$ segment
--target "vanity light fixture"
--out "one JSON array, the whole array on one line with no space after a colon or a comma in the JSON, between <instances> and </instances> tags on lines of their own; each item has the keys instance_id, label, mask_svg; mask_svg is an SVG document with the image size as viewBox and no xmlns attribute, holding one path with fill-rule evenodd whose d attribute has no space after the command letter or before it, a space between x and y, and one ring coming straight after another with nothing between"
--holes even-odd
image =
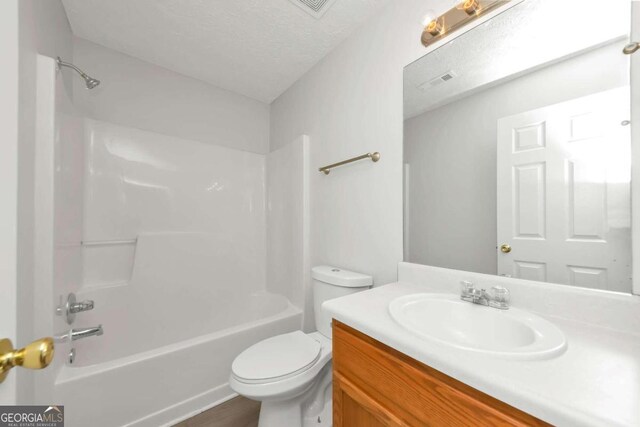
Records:
<instances>
[{"instance_id":1,"label":"vanity light fixture","mask_svg":"<svg viewBox=\"0 0 640 427\"><path fill-rule=\"evenodd\" d=\"M493 10L508 3L512 0L463 0L457 5L438 17L432 19L426 24L422 33L421 40L422 44L426 47L438 41L447 35L461 28L465 25L492 10Z\"/></svg>"}]
</instances>

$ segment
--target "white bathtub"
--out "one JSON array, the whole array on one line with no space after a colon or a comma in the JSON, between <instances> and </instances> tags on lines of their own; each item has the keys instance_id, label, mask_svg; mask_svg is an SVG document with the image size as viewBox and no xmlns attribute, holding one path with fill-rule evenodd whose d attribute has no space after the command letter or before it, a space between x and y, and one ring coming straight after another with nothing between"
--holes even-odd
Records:
<instances>
[{"instance_id":1,"label":"white bathtub","mask_svg":"<svg viewBox=\"0 0 640 427\"><path fill-rule=\"evenodd\" d=\"M92 339L98 340L103 337L89 338L83 343L87 354L76 363L61 368L55 386L56 403L65 405L67 427L152 426L170 425L235 396L227 384L231 364L236 355L255 342L273 335L300 329L302 313L285 298L267 292L223 301L218 308L223 315L214 317L224 328L188 339L131 354L131 349L115 345L103 347L100 353L89 351ZM135 337L146 329L133 326L129 335ZM174 339L172 331L165 328L165 341ZM159 344L162 340L143 340L148 345ZM109 324L105 324L105 338L110 336ZM199 324L192 330L197 330L206 325ZM135 350L142 348L140 343Z\"/></svg>"},{"instance_id":2,"label":"white bathtub","mask_svg":"<svg viewBox=\"0 0 640 427\"><path fill-rule=\"evenodd\" d=\"M288 301L303 307L305 275L286 275L294 265L305 265L296 253L306 253L304 246L289 247L294 238L280 228L267 240L265 156L83 118L66 95L63 78L53 58L38 56L38 96L35 186L38 192L34 232L39 236L34 252L35 295L34 330L37 337L67 333L69 329L103 325L104 335L56 345L56 356L50 368L38 373L23 372L34 382L37 404L64 404L67 427L152 426L170 425L234 396L227 384L231 363L238 353L259 340L301 328L302 312ZM94 310L77 314L72 326L54 312L71 291L81 300L95 300ZM275 247L280 258L271 258L271 274L267 276L267 247ZM73 365L66 361L72 345L77 352ZM287 211L285 225L299 221ZM286 186L272 189L294 195ZM280 171L290 166L287 162L276 165ZM288 198L275 199L287 208Z\"/></svg>"}]
</instances>

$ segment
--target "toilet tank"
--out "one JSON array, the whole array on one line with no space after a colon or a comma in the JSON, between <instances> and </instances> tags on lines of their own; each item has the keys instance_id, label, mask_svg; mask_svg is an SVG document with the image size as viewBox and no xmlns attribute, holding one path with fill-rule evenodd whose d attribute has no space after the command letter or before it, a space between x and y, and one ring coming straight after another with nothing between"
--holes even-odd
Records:
<instances>
[{"instance_id":1,"label":"toilet tank","mask_svg":"<svg viewBox=\"0 0 640 427\"><path fill-rule=\"evenodd\" d=\"M370 276L330 266L317 266L312 268L314 311L316 327L321 334L331 339L331 317L326 313L321 310L322 303L328 300L362 291L371 288L374 279Z\"/></svg>"}]
</instances>

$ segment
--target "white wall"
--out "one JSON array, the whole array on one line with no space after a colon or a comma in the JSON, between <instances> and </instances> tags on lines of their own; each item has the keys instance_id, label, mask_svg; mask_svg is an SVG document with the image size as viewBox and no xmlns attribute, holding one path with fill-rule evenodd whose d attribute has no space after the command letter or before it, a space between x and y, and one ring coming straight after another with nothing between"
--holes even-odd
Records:
<instances>
[{"instance_id":1,"label":"white wall","mask_svg":"<svg viewBox=\"0 0 640 427\"><path fill-rule=\"evenodd\" d=\"M308 134L311 142L310 157L310 210L311 220L310 241L311 265L330 264L373 275L376 285L395 281L398 262L402 260L402 176L403 66L422 55L425 50L420 44L421 20L427 8L443 9L441 1L426 5L424 1L404 0L393 2L358 30L275 101L271 107L271 150L278 149L302 134ZM316 171L320 166L370 151L380 151L382 158L378 163L364 162L337 169L327 176Z\"/></svg>"},{"instance_id":2,"label":"white wall","mask_svg":"<svg viewBox=\"0 0 640 427\"><path fill-rule=\"evenodd\" d=\"M491 274L497 274L496 230L496 148L497 120L503 117L629 84L628 57L620 54L620 42L616 42L488 89L405 121L405 160L409 165L409 256L406 260L410 262Z\"/></svg>"},{"instance_id":3,"label":"white wall","mask_svg":"<svg viewBox=\"0 0 640 427\"><path fill-rule=\"evenodd\" d=\"M74 99L76 106L91 118L177 137L263 154L268 151L269 129L269 105L213 86L202 81L191 78L79 38L74 37L74 55L73 62L91 76L101 80L101 85L92 90L87 90L82 79L78 77L74 78Z\"/></svg>"}]
</instances>

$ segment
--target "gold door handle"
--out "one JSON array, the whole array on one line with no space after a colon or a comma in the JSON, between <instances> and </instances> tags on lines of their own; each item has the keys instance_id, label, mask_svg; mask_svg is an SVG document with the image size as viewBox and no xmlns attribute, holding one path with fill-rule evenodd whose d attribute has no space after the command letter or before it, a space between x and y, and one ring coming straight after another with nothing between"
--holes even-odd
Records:
<instances>
[{"instance_id":1,"label":"gold door handle","mask_svg":"<svg viewBox=\"0 0 640 427\"><path fill-rule=\"evenodd\" d=\"M500 246L500 249L502 253L510 253L511 251L511 246L507 244L504 244Z\"/></svg>"},{"instance_id":2,"label":"gold door handle","mask_svg":"<svg viewBox=\"0 0 640 427\"><path fill-rule=\"evenodd\" d=\"M48 366L52 361L54 354L54 343L52 338L46 337L35 341L23 348L17 350L13 348L13 345L9 339L0 339L0 383L5 379L9 370L16 366L20 366L29 369L42 369Z\"/></svg>"}]
</instances>

